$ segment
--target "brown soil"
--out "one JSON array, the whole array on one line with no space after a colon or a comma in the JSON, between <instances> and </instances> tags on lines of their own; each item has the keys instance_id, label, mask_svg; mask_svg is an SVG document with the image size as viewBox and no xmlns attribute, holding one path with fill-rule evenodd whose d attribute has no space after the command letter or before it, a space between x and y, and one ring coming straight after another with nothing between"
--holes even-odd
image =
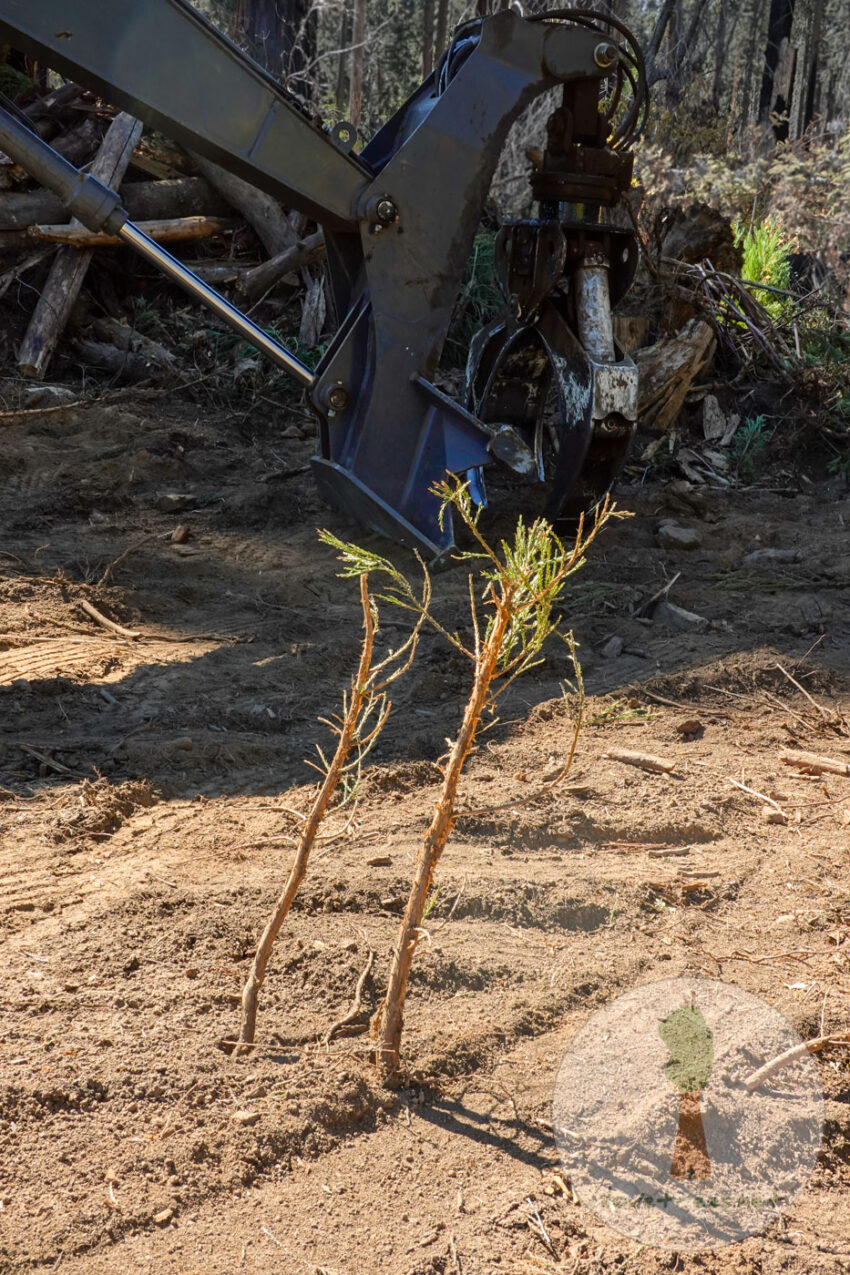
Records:
<instances>
[{"instance_id":1,"label":"brown soil","mask_svg":"<svg viewBox=\"0 0 850 1275\"><path fill-rule=\"evenodd\" d=\"M0 1029L0 1270L175 1275L335 1271L345 1275L489 1275L493 1272L797 1272L850 1270L848 1067L846 1051L820 1055L827 1104L823 1154L815 1176L788 1214L765 1234L713 1254L679 1257L620 1238L579 1205L559 1174L550 1121L554 1077L569 1041L600 1005L637 984L691 973L734 982L777 1007L803 1036L847 1028L850 993L849 778L800 778L777 760L789 745L850 757L850 569L847 494L825 488L678 494L668 485L622 485L618 501L636 516L607 530L569 598L591 697L574 772L556 792L533 796L567 751L572 723L558 686L569 670L560 652L513 689L468 771L462 818L446 853L407 1003L406 1087L394 1093L379 1086L363 1035L322 1043L329 1026L346 1012L370 948L378 954L366 1012L379 997L414 853L437 789L437 760L457 722L470 671L429 634L368 770L354 821L334 821L278 943L260 1005L260 1046L252 1058L232 1059L220 1046L237 1028L239 994L260 926L282 881L310 774L302 762L323 734L314 719L335 710L358 648L358 597L315 536L317 523L384 549L318 501L306 471L311 443L178 404L137 402L33 417L3 429L0 564L0 815L3 984ZM707 632L682 633L631 615L678 570L670 600L712 621ZM434 578L441 619L466 624L466 579L451 569ZM703 544L692 552L657 547L657 520L670 514L698 530ZM646 773L604 757L625 747L673 759L675 774ZM799 549L799 562L743 567L744 554L765 546ZM84 598L141 637L126 639L98 625L79 605ZM787 825L765 822L765 803L731 784L733 778L772 798L789 816ZM612 634L625 641L619 658L598 655ZM178 522L191 528L184 544L169 539Z\"/></svg>"}]
</instances>

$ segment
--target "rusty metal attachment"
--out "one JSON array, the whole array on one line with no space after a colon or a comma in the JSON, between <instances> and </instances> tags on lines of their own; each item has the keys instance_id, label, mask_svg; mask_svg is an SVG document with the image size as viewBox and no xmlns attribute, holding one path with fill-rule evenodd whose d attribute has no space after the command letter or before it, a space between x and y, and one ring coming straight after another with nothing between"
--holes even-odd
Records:
<instances>
[{"instance_id":1,"label":"rusty metal attachment","mask_svg":"<svg viewBox=\"0 0 850 1275\"><path fill-rule=\"evenodd\" d=\"M466 403L486 422L512 425L534 451L536 479L547 484L546 514L554 520L589 510L608 490L628 450L637 415L637 368L613 337L612 306L628 291L637 268L638 250L632 224L624 208L632 175L631 145L646 113L644 62L633 38L623 25L606 15L563 9L549 12L537 20L570 23L606 36L611 28L623 41L618 47L609 37L594 45L594 63L612 75L600 85L585 79L565 83L560 104L547 121L547 145L541 166L531 173L531 186L540 217L504 225L496 244L496 266L508 313L481 331L471 347L466 376ZM483 498L483 478L478 475L478 489Z\"/></svg>"}]
</instances>

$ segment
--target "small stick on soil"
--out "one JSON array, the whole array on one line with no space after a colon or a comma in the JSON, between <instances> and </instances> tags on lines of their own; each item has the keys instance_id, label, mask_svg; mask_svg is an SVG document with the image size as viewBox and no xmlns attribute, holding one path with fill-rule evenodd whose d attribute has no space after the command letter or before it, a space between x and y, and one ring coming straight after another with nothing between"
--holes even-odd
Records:
<instances>
[{"instance_id":1,"label":"small stick on soil","mask_svg":"<svg viewBox=\"0 0 850 1275\"><path fill-rule=\"evenodd\" d=\"M534 1232L553 1256L556 1261L559 1261L559 1256L547 1232L539 1212L533 1203L530 1197L526 1197L526 1201L531 1211L531 1216L529 1219L529 1225Z\"/></svg>"},{"instance_id":2,"label":"small stick on soil","mask_svg":"<svg viewBox=\"0 0 850 1275\"><path fill-rule=\"evenodd\" d=\"M345 1015L331 1026L326 1035L324 1043L327 1045L346 1028L353 1024L361 1012L363 991L367 980L371 973L376 955L374 951L370 949L366 965L360 976L356 985L354 998L351 1007ZM362 1029L364 1033L368 1028L368 1024L364 1024Z\"/></svg>"},{"instance_id":3,"label":"small stick on soil","mask_svg":"<svg viewBox=\"0 0 850 1275\"><path fill-rule=\"evenodd\" d=\"M800 683L781 665L777 663L776 667L806 699L810 702L820 715L824 721L834 721L834 715L830 713L820 705Z\"/></svg>"},{"instance_id":4,"label":"small stick on soil","mask_svg":"<svg viewBox=\"0 0 850 1275\"><path fill-rule=\"evenodd\" d=\"M663 587L655 592L651 597L640 603L633 609L632 615L637 617L645 613L655 602L665 598L674 585L681 576L681 572L677 572Z\"/></svg>"},{"instance_id":5,"label":"small stick on soil","mask_svg":"<svg viewBox=\"0 0 850 1275\"><path fill-rule=\"evenodd\" d=\"M675 763L653 755L637 751L623 750L604 752L603 757L655 773L674 773L676 768Z\"/></svg>"},{"instance_id":6,"label":"small stick on soil","mask_svg":"<svg viewBox=\"0 0 850 1275\"><path fill-rule=\"evenodd\" d=\"M752 1073L744 1081L744 1087L751 1093L784 1067L809 1053L817 1052L827 1047L850 1045L850 1032L837 1036L833 1034L817 1037L793 1047L774 1058Z\"/></svg>"},{"instance_id":7,"label":"small stick on soil","mask_svg":"<svg viewBox=\"0 0 850 1275\"><path fill-rule=\"evenodd\" d=\"M781 814L784 818L789 819L788 815L776 801L768 796L732 778L728 781L738 789L758 798Z\"/></svg>"},{"instance_id":8,"label":"small stick on soil","mask_svg":"<svg viewBox=\"0 0 850 1275\"><path fill-rule=\"evenodd\" d=\"M51 414L66 412L92 405L90 400L79 400L73 402L47 407L41 407L11 410L0 412L0 423L11 425L23 419Z\"/></svg>"},{"instance_id":9,"label":"small stick on soil","mask_svg":"<svg viewBox=\"0 0 850 1275\"><path fill-rule=\"evenodd\" d=\"M120 636L130 639L136 639L142 636L139 631L131 630L109 619L104 615L90 602L86 599L81 599L80 604L82 608L91 618L104 627Z\"/></svg>"},{"instance_id":10,"label":"small stick on soil","mask_svg":"<svg viewBox=\"0 0 850 1275\"><path fill-rule=\"evenodd\" d=\"M830 773L845 776L850 776L850 763L803 751L790 750L779 753L779 760L787 765L796 766L807 774L816 775L823 773Z\"/></svg>"},{"instance_id":11,"label":"small stick on soil","mask_svg":"<svg viewBox=\"0 0 850 1275\"><path fill-rule=\"evenodd\" d=\"M98 583L99 587L105 585L114 571L128 556L136 551L156 538L155 534L148 534L139 541L130 546L117 558L106 567Z\"/></svg>"},{"instance_id":12,"label":"small stick on soil","mask_svg":"<svg viewBox=\"0 0 850 1275\"><path fill-rule=\"evenodd\" d=\"M682 710L689 713L698 713L702 716L707 717L726 718L730 715L722 710L708 709L701 705L689 704L662 696L642 686L629 685L626 689L633 691L637 695L645 696L655 702Z\"/></svg>"}]
</instances>

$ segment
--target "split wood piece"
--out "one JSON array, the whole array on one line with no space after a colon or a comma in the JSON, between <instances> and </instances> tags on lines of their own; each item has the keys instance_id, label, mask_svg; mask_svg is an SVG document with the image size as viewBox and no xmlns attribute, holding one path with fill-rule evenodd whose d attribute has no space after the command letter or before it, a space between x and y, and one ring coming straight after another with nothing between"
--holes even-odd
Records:
<instances>
[{"instance_id":1,"label":"split wood piece","mask_svg":"<svg viewBox=\"0 0 850 1275\"><path fill-rule=\"evenodd\" d=\"M828 1047L850 1045L850 1032L837 1035L833 1033L811 1039L789 1049L771 1060L745 1078L744 1086L749 1092L753 1092L780 1070L808 1053L814 1053Z\"/></svg>"},{"instance_id":2,"label":"split wood piece","mask_svg":"<svg viewBox=\"0 0 850 1275\"><path fill-rule=\"evenodd\" d=\"M175 372L163 367L162 363L143 352L133 352L110 343L81 337L73 340L73 348L82 363L108 374L113 380L131 384L147 381L161 381L166 378L173 381Z\"/></svg>"},{"instance_id":3,"label":"split wood piece","mask_svg":"<svg viewBox=\"0 0 850 1275\"><path fill-rule=\"evenodd\" d=\"M57 762L45 753L38 750L27 744L20 743L20 748L29 755L36 759L43 765L60 774L73 776L74 772L62 764Z\"/></svg>"},{"instance_id":4,"label":"split wood piece","mask_svg":"<svg viewBox=\"0 0 850 1275\"><path fill-rule=\"evenodd\" d=\"M231 214L232 208L205 179L199 176L165 180L126 182L118 188L122 205L133 221L155 220L189 216L218 216ZM54 225L67 221L67 211L59 198L46 190L0 192L0 247L15 247L17 243L8 232L24 232L34 224Z\"/></svg>"},{"instance_id":5,"label":"split wood piece","mask_svg":"<svg viewBox=\"0 0 850 1275\"><path fill-rule=\"evenodd\" d=\"M787 765L797 767L805 773L815 775L823 773L829 773L845 776L850 776L850 763L803 751L790 750L779 753L779 760Z\"/></svg>"},{"instance_id":6,"label":"split wood piece","mask_svg":"<svg viewBox=\"0 0 850 1275\"><path fill-rule=\"evenodd\" d=\"M137 222L139 229L150 238L161 243L180 242L208 238L235 228L239 223L232 218L205 216L192 216L169 219ZM93 232L78 223L73 223L66 225L32 225L27 232L27 236L37 241L68 245L79 249L106 246L119 246L122 242L119 236L103 232Z\"/></svg>"},{"instance_id":7,"label":"split wood piece","mask_svg":"<svg viewBox=\"0 0 850 1275\"><path fill-rule=\"evenodd\" d=\"M618 344L630 355L634 355L636 351L644 346L650 329L650 320L644 316L632 316L614 315L613 320L613 335Z\"/></svg>"},{"instance_id":8,"label":"split wood piece","mask_svg":"<svg viewBox=\"0 0 850 1275\"><path fill-rule=\"evenodd\" d=\"M676 769L676 763L653 755L637 751L625 750L604 752L603 757L645 770L657 773L673 773Z\"/></svg>"},{"instance_id":9,"label":"split wood piece","mask_svg":"<svg viewBox=\"0 0 850 1275\"><path fill-rule=\"evenodd\" d=\"M80 167L88 160L101 143L103 136L103 127L101 121L95 115L87 115L77 124L58 137L53 139L50 144L54 150L74 166Z\"/></svg>"},{"instance_id":10,"label":"split wood piece","mask_svg":"<svg viewBox=\"0 0 850 1275\"><path fill-rule=\"evenodd\" d=\"M84 91L80 86L69 82L37 99L23 108L23 112L31 121L37 121L47 117L53 112L69 105L77 99Z\"/></svg>"},{"instance_id":11,"label":"split wood piece","mask_svg":"<svg viewBox=\"0 0 850 1275\"><path fill-rule=\"evenodd\" d=\"M139 631L129 629L111 620L104 615L90 602L86 599L81 599L80 604L83 610L100 625L120 636L130 639L136 639L142 636Z\"/></svg>"},{"instance_id":12,"label":"split wood piece","mask_svg":"<svg viewBox=\"0 0 850 1275\"><path fill-rule=\"evenodd\" d=\"M103 316L94 322L93 328L98 337L115 345L121 350L143 354L150 360L160 366L165 371L175 372L175 362L173 354L159 343L145 336L127 323L123 323L109 316Z\"/></svg>"},{"instance_id":13,"label":"split wood piece","mask_svg":"<svg viewBox=\"0 0 850 1275\"><path fill-rule=\"evenodd\" d=\"M686 395L699 374L708 365L714 354L716 340L710 324L698 319L692 319L677 334L636 352L635 358L639 371L638 411L641 424L664 432L675 423L684 404Z\"/></svg>"},{"instance_id":14,"label":"split wood piece","mask_svg":"<svg viewBox=\"0 0 850 1275\"><path fill-rule=\"evenodd\" d=\"M47 368L82 287L92 256L91 249L79 251L66 247L58 252L18 353L18 369L25 377L42 378ZM142 131L142 123L123 111L112 123L91 166L91 174L111 187L119 184L125 173L130 157Z\"/></svg>"},{"instance_id":15,"label":"split wood piece","mask_svg":"<svg viewBox=\"0 0 850 1275\"><path fill-rule=\"evenodd\" d=\"M274 256L294 246L298 242L298 237L281 205L275 199L209 160L190 151L191 157L200 173L231 207L237 210L252 227L269 253Z\"/></svg>"},{"instance_id":16,"label":"split wood piece","mask_svg":"<svg viewBox=\"0 0 850 1275\"><path fill-rule=\"evenodd\" d=\"M131 167L158 178L170 178L179 177L189 172L191 168L191 160L176 144L165 141L154 142L150 137L143 137L136 149L131 160Z\"/></svg>"},{"instance_id":17,"label":"split wood piece","mask_svg":"<svg viewBox=\"0 0 850 1275\"><path fill-rule=\"evenodd\" d=\"M351 1029L361 1012L363 992L373 967L376 955L374 951L370 949L366 965L360 976L356 985L354 999L348 1012L330 1027L325 1037L325 1045L329 1044L337 1035L344 1034L349 1035L354 1034ZM368 1028L368 1023L364 1023L361 1030L365 1032Z\"/></svg>"},{"instance_id":18,"label":"split wood piece","mask_svg":"<svg viewBox=\"0 0 850 1275\"><path fill-rule=\"evenodd\" d=\"M325 256L324 233L320 230L281 253L273 257L241 275L238 280L236 289L238 296L246 301L251 301L260 297L287 275L312 265Z\"/></svg>"}]
</instances>

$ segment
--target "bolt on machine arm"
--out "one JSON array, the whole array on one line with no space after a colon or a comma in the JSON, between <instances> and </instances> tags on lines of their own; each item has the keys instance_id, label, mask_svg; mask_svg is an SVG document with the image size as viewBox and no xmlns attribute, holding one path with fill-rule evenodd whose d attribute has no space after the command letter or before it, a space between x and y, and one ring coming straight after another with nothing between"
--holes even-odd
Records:
<instances>
[{"instance_id":1,"label":"bolt on machine arm","mask_svg":"<svg viewBox=\"0 0 850 1275\"><path fill-rule=\"evenodd\" d=\"M0 0L0 36L318 221L324 228L339 329L315 374L130 223L116 194L77 171L7 112L0 111L0 148L64 199L71 212L93 230L105 227L139 250L303 383L319 421L319 449L312 466L321 491L361 522L432 557L452 546L452 531L431 488L446 472L469 473L477 499L484 500L483 469L498 460L527 480L548 483L550 517L593 504L607 490L625 453L636 416L637 370L612 337L611 303L629 287L636 266L637 245L617 209L632 177L628 147L647 104L642 59L628 31L612 18L567 9L528 19L511 10L462 25L434 73L357 155L351 126L327 131L268 75L183 0ZM531 177L539 218L506 224L497 240L497 265L507 312L480 332L471 345L464 403L455 402L432 382L500 151L512 122L537 95L563 85L562 104L550 118L543 164ZM558 420L547 408L556 395Z\"/></svg>"}]
</instances>

